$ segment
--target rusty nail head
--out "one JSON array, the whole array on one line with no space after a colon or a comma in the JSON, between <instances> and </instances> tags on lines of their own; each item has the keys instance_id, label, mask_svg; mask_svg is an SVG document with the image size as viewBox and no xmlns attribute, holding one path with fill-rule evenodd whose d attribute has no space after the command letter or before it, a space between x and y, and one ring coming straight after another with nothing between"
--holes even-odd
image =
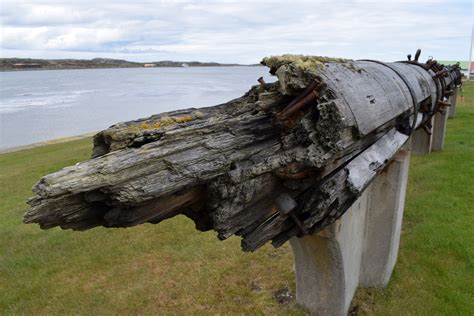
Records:
<instances>
[{"instance_id":1,"label":"rusty nail head","mask_svg":"<svg viewBox=\"0 0 474 316\"><path fill-rule=\"evenodd\" d=\"M301 109L310 102L315 100L319 97L319 93L318 93L323 86L320 79L316 79L313 83L308 86L305 91L298 96L288 105L281 111L280 115L283 119L287 117Z\"/></svg>"}]
</instances>

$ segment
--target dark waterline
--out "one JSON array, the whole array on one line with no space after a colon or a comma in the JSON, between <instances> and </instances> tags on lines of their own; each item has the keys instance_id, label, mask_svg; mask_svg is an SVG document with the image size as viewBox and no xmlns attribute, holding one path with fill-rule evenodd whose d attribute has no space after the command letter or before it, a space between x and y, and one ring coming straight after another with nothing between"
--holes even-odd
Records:
<instances>
[{"instance_id":1,"label":"dark waterline","mask_svg":"<svg viewBox=\"0 0 474 316\"><path fill-rule=\"evenodd\" d=\"M136 119L158 113L183 108L209 106L219 104L240 96L248 90L251 85L257 84L257 79L262 75L268 82L276 80L268 75L268 68L256 66L249 67L206 67L184 68L127 68L105 69L54 70L0 73L0 150L58 138L67 137L102 130L117 122Z\"/></svg>"}]
</instances>

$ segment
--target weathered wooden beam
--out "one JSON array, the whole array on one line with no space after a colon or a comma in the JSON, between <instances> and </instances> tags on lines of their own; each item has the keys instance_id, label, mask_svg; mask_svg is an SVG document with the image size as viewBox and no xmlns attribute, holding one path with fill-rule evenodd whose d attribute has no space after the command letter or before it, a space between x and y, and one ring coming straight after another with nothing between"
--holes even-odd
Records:
<instances>
[{"instance_id":1,"label":"weathered wooden beam","mask_svg":"<svg viewBox=\"0 0 474 316\"><path fill-rule=\"evenodd\" d=\"M94 138L93 158L44 177L32 189L37 195L29 200L30 208L23 219L27 223L38 223L42 228L59 227L83 230L97 226L114 227L129 227L147 222L156 223L182 213L192 219L200 230L217 230L219 238L224 239L235 234L243 237L242 249L254 250L271 240L276 247L292 237L314 232L328 225L343 214L404 143L415 126L424 124L441 106L445 94L459 84L458 67L444 68L435 63L383 63L375 61L355 61L302 56L269 57L263 61L278 78L277 82L253 87L242 97L214 107L174 111L139 120L117 124L97 134Z\"/></svg>"},{"instance_id":2,"label":"weathered wooden beam","mask_svg":"<svg viewBox=\"0 0 474 316\"><path fill-rule=\"evenodd\" d=\"M368 148L336 172L325 178L322 182L310 187L304 192L304 202L301 209L298 213L304 219L303 224L307 231L314 233L329 225L339 218L362 193L370 183L383 169L408 139L407 135L392 129ZM255 249L272 239L275 246L279 246L293 237L301 234L301 228L292 224L293 218L280 214L259 226L249 235L243 239L243 249L248 250ZM268 228L276 225L283 227L277 230ZM286 228L285 232L280 232Z\"/></svg>"}]
</instances>

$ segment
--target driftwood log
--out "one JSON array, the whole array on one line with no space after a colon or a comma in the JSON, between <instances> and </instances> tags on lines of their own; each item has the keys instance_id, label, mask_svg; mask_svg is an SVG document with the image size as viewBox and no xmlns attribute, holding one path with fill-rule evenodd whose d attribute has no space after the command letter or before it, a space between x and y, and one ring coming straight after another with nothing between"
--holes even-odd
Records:
<instances>
[{"instance_id":1,"label":"driftwood log","mask_svg":"<svg viewBox=\"0 0 474 316\"><path fill-rule=\"evenodd\" d=\"M85 230L96 226L115 227L129 227L144 223L157 223L181 213L192 219L200 231L217 230L220 240L236 234L242 237L242 249L254 250L271 240L276 247L293 237L313 233L332 223L344 213L407 140L415 127L429 129L430 117L448 105L446 99L460 82L460 73L458 65L445 67L430 59L425 63L418 63L419 50L414 60L392 63L364 60L357 61L317 57L288 55L266 58L262 61L278 79L274 84L261 81L240 98L212 107L169 112L130 122L119 123L95 135L92 159L63 169L40 179L33 189L36 196L27 201L31 207L24 216L25 223L37 223L44 229L59 226L66 229Z\"/></svg>"}]
</instances>

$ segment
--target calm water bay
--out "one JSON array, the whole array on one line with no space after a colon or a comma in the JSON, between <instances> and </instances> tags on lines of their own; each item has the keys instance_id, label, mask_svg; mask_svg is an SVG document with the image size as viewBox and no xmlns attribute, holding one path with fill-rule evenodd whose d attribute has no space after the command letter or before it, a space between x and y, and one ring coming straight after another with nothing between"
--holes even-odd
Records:
<instances>
[{"instance_id":1,"label":"calm water bay","mask_svg":"<svg viewBox=\"0 0 474 316\"><path fill-rule=\"evenodd\" d=\"M102 130L117 122L135 119L166 111L191 107L201 107L219 104L240 96L248 90L251 85L257 84L256 80L262 75L268 82L276 80L269 76L267 67L210 67L188 68L147 68L113 69L61 70L9 72L0 72L0 150L42 141Z\"/></svg>"}]
</instances>

